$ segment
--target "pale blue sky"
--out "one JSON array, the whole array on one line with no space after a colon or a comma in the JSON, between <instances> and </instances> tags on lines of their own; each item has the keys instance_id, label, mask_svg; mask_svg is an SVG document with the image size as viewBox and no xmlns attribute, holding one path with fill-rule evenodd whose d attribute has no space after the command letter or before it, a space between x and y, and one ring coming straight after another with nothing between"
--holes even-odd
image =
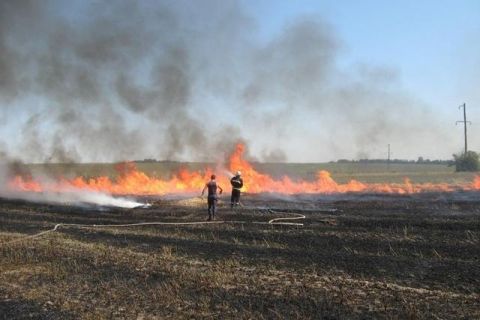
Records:
<instances>
[{"instance_id":1,"label":"pale blue sky","mask_svg":"<svg viewBox=\"0 0 480 320\"><path fill-rule=\"evenodd\" d=\"M419 1L411 0L389 1L376 0L356 1L319 1L311 0L289 1L276 1L260 0L258 1L243 1L250 13L258 19L260 38L265 40L279 34L286 23L290 23L302 16L317 16L327 21L332 27L344 47L339 59L343 64L361 63L392 68L399 74L402 84L413 94L440 109L449 109L466 100L472 104L472 108L480 109L478 78L480 74L480 1L472 0L429 0ZM469 86L473 82L476 88Z\"/></svg>"},{"instance_id":2,"label":"pale blue sky","mask_svg":"<svg viewBox=\"0 0 480 320\"><path fill-rule=\"evenodd\" d=\"M393 1L368 0L364 1L317 1L313 0L293 1L243 1L250 13L256 17L259 25L259 39L265 41L281 33L286 24L292 23L301 16L317 17L327 22L332 28L342 46L337 63L346 68L351 68L358 64L388 68L398 76L398 88L444 117L434 119L447 131L451 130L452 138L456 143L461 143L463 138L461 128L454 126L454 120L462 120L462 115L457 106L467 102L467 114L474 124L469 127L469 144L473 150L479 150L480 142L476 137L480 134L480 1L472 0L455 1L451 0L431 0L417 1L413 0ZM402 157L402 151L397 150L397 156Z\"/></svg>"}]
</instances>

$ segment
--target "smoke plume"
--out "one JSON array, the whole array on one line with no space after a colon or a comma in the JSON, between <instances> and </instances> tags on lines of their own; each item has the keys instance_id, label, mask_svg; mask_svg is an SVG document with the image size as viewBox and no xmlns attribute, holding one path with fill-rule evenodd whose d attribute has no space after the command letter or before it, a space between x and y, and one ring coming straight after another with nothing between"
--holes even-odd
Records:
<instances>
[{"instance_id":1,"label":"smoke plume","mask_svg":"<svg viewBox=\"0 0 480 320\"><path fill-rule=\"evenodd\" d=\"M1 150L8 158L31 162L82 162L117 161L149 158L179 160L216 160L240 140L247 142L254 157L265 161L320 161L374 154L389 143L404 151L405 156L415 157L420 150L433 153L432 140L449 141L441 129L432 124L427 131L422 124L431 114L428 107L395 87L401 86L395 71L387 67L363 65L339 68L338 57L344 52L344 46L332 27L320 17L301 17L285 26L283 32L270 40L256 37L258 25L238 1L204 1L200 4L189 1L61 1L7 0L0 2L0 96L2 125ZM416 146L409 143L405 135L415 131Z\"/></svg>"}]
</instances>

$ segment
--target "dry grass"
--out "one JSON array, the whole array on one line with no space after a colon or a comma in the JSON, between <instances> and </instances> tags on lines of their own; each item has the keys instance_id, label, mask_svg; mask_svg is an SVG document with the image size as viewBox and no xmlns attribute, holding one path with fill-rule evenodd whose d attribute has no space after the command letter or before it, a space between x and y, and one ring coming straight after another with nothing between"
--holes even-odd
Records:
<instances>
[{"instance_id":1,"label":"dry grass","mask_svg":"<svg viewBox=\"0 0 480 320\"><path fill-rule=\"evenodd\" d=\"M268 174L276 178L280 178L286 175L294 179L314 180L319 170L327 170L338 183L345 183L353 179L367 183L402 183L407 176L415 183L462 183L472 180L476 173L456 173L455 168L444 165L430 164L403 164L393 163L389 165L380 163L294 163L254 163L253 166L257 171ZM92 164L30 164L21 166L22 171L29 171L35 174L56 177L69 177L82 176L86 178L102 176L107 176L114 179L119 175L115 169L115 165L106 163L100 164L90 163ZM164 179L168 179L182 168L186 168L190 170L203 172L207 167L215 168L217 164L201 163L190 163L160 162L158 163L137 163L137 168L148 175Z\"/></svg>"},{"instance_id":2,"label":"dry grass","mask_svg":"<svg viewBox=\"0 0 480 320\"><path fill-rule=\"evenodd\" d=\"M0 245L0 319L176 319L180 318L275 319L462 319L480 318L480 227L478 202L412 200L400 197L394 201L339 201L328 204L341 210L334 213L320 211L325 204L311 201L304 228L248 224L240 225L229 224L177 227L173 226L97 229L64 228L45 237L11 246ZM205 210L197 200L158 202L150 209L125 210L121 209L95 210L64 206L53 206L3 200L0 212L0 243L25 234L31 234L50 228L56 223L128 223L142 221L181 221L206 219ZM264 221L279 215L244 208L233 212L221 206L219 218L227 220ZM301 210L304 206L285 202L245 197L245 203L252 207L268 205L288 211ZM322 223L333 219L337 224Z\"/></svg>"}]
</instances>

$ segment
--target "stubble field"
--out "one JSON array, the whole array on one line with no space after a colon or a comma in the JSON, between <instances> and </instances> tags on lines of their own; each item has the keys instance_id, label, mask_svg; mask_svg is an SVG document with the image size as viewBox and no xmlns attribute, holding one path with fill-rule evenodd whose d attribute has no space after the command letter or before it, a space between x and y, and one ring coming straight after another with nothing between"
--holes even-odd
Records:
<instances>
[{"instance_id":1,"label":"stubble field","mask_svg":"<svg viewBox=\"0 0 480 320\"><path fill-rule=\"evenodd\" d=\"M97 227L59 226L57 231L35 238L8 244L7 242L53 228L57 224L107 225L146 222L179 222L202 221L206 219L206 201L196 198L166 199L142 198L152 204L149 208L125 209L103 207L44 204L4 199L0 199L0 319L152 319L177 318L279 319L480 319L480 200L477 192L449 194L425 194L412 196L360 195L325 196L300 195L288 198L270 195L244 195L243 206L232 211L227 205L227 198L222 197L216 223L192 225L154 225L123 227ZM275 218L293 216L293 213L305 215L305 219L292 221L305 225L272 225L267 222Z\"/></svg>"}]
</instances>

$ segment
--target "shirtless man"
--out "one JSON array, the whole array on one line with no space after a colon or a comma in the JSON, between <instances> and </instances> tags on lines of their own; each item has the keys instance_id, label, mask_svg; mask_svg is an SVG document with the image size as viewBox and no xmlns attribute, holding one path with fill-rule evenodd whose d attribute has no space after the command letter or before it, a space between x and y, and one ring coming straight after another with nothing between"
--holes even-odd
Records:
<instances>
[{"instance_id":1,"label":"shirtless man","mask_svg":"<svg viewBox=\"0 0 480 320\"><path fill-rule=\"evenodd\" d=\"M223 190L217 183L215 179L216 179L216 177L213 173L211 176L211 180L205 184L205 186L203 190L202 191L202 198L206 190L208 190L208 198L207 196L208 204L208 216L209 214L207 221L215 220L216 203L218 199L217 194L217 187L219 190L219 194L222 194Z\"/></svg>"}]
</instances>

